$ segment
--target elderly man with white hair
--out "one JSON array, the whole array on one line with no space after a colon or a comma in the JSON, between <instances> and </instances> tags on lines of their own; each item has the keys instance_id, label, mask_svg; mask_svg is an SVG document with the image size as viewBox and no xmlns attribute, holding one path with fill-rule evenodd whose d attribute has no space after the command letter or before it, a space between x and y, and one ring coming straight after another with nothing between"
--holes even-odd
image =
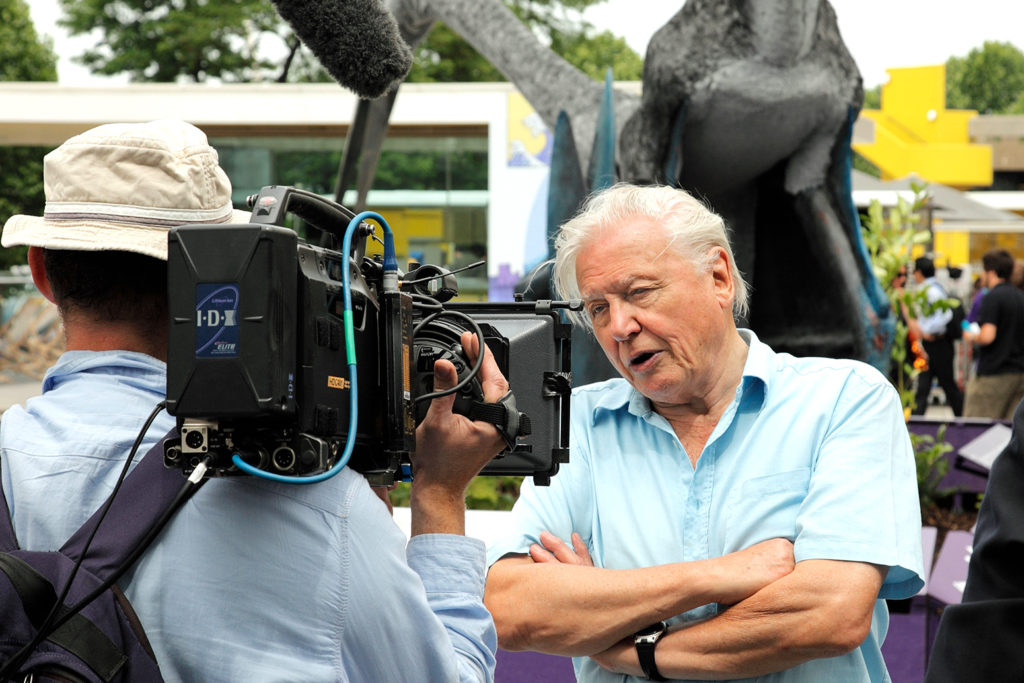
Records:
<instances>
[{"instance_id":1,"label":"elderly man with white hair","mask_svg":"<svg viewBox=\"0 0 1024 683\"><path fill-rule=\"evenodd\" d=\"M561 296L583 298L582 319L622 377L574 389L569 461L547 488L526 483L514 511L514 535L490 546L486 604L494 615L502 647L572 655L579 681L751 678L769 681L887 681L881 647L889 620L884 599L912 596L923 584L916 468L898 395L888 381L871 366L852 360L795 357L775 352L733 321L746 304L746 286L736 268L723 221L685 191L667 187L618 185L596 196L560 230L554 276ZM790 544L795 567L784 564Z\"/></svg>"}]
</instances>

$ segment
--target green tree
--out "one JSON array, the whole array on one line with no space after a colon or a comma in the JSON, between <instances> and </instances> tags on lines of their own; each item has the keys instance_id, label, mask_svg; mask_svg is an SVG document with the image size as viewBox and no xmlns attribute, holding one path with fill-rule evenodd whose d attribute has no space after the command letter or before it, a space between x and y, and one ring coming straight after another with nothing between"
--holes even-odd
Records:
<instances>
[{"instance_id":1,"label":"green tree","mask_svg":"<svg viewBox=\"0 0 1024 683\"><path fill-rule=\"evenodd\" d=\"M877 85L874 87L869 89L865 89L864 96L863 109L874 109L876 110L881 108L881 85Z\"/></svg>"},{"instance_id":2,"label":"green tree","mask_svg":"<svg viewBox=\"0 0 1024 683\"><path fill-rule=\"evenodd\" d=\"M324 83L331 80L266 0L181 0L171 3L148 0L59 0L65 14L60 22L73 36L99 31L102 39L75 60L95 73L107 75L126 73L135 81L173 82L182 77L197 82L213 78L234 82L269 79ZM537 35L571 63L601 80L607 67L613 67L616 79L639 80L643 60L620 39L608 32L598 33L581 18L580 10L603 0L506 0L511 8ZM418 48L410 82L455 82L504 80L499 72L451 30L439 24ZM274 61L266 57L270 46L283 47L285 58Z\"/></svg>"},{"instance_id":3,"label":"green tree","mask_svg":"<svg viewBox=\"0 0 1024 683\"><path fill-rule=\"evenodd\" d=\"M374 188L385 190L405 189L420 190L487 190L486 170L487 162L487 153L460 150L448 152L440 151L382 151L374 181Z\"/></svg>"},{"instance_id":4,"label":"green tree","mask_svg":"<svg viewBox=\"0 0 1024 683\"><path fill-rule=\"evenodd\" d=\"M641 80L643 59L624 40L607 31L599 32L582 18L581 11L604 0L504 0L514 13L533 30L540 40L569 62L596 80L603 80L609 66L617 80ZM456 33L442 24L438 24L418 47L414 56L414 63L407 80L411 82L456 82L505 81L501 73Z\"/></svg>"},{"instance_id":5,"label":"green tree","mask_svg":"<svg viewBox=\"0 0 1024 683\"><path fill-rule=\"evenodd\" d=\"M852 159L852 165L854 170L859 171L875 178L881 178L881 171L879 167L857 152L853 152Z\"/></svg>"},{"instance_id":6,"label":"green tree","mask_svg":"<svg viewBox=\"0 0 1024 683\"><path fill-rule=\"evenodd\" d=\"M415 51L413 65L406 80L410 82L493 82L506 80L501 73L455 32L445 25L440 23L435 26Z\"/></svg>"},{"instance_id":7,"label":"green tree","mask_svg":"<svg viewBox=\"0 0 1024 683\"><path fill-rule=\"evenodd\" d=\"M582 11L593 5L599 4L605 0L505 0L514 12L554 51L582 71L599 81L604 80L607 69L611 67L616 80L641 80L643 58L630 48L624 40L607 31L599 32L582 18Z\"/></svg>"},{"instance_id":8,"label":"green tree","mask_svg":"<svg viewBox=\"0 0 1024 683\"><path fill-rule=\"evenodd\" d=\"M999 114L1024 111L1024 53L1010 43L986 41L981 48L972 49L965 58L952 57L946 62L947 107L958 109L973 109L985 114Z\"/></svg>"},{"instance_id":9,"label":"green tree","mask_svg":"<svg viewBox=\"0 0 1024 683\"><path fill-rule=\"evenodd\" d=\"M1024 114L1024 92L1022 92L1017 98L1013 104L1009 107L1005 113L1010 114Z\"/></svg>"},{"instance_id":10,"label":"green tree","mask_svg":"<svg viewBox=\"0 0 1024 683\"><path fill-rule=\"evenodd\" d=\"M877 178L881 178L881 170L875 165L860 154L854 151L852 159L853 167L856 170ZM871 109L876 110L881 109L881 84L864 91L864 101L861 109Z\"/></svg>"},{"instance_id":11,"label":"green tree","mask_svg":"<svg viewBox=\"0 0 1024 683\"><path fill-rule=\"evenodd\" d=\"M287 41L294 39L270 3L265 0L226 0L215 2L203 0L179 0L175 2L154 2L150 0L120 0L113 4L106 0L59 0L65 16L58 22L73 35L88 34L98 29L102 37L95 46L75 59L95 73L109 75L128 73L134 81L173 82L183 76L197 83L213 77L226 81L249 81L268 76L278 64L260 56L260 45L264 40Z\"/></svg>"},{"instance_id":12,"label":"green tree","mask_svg":"<svg viewBox=\"0 0 1024 683\"><path fill-rule=\"evenodd\" d=\"M612 69L615 80L642 80L643 58L630 48L624 39L606 31L598 33L588 32L567 33L556 35L551 47L568 61L595 80L604 80L608 68Z\"/></svg>"},{"instance_id":13,"label":"green tree","mask_svg":"<svg viewBox=\"0 0 1024 683\"><path fill-rule=\"evenodd\" d=\"M56 65L57 59L53 49L52 40L48 37L39 37L31 20L28 5L24 0L0 0L0 81L57 81Z\"/></svg>"},{"instance_id":14,"label":"green tree","mask_svg":"<svg viewBox=\"0 0 1024 683\"><path fill-rule=\"evenodd\" d=\"M57 81L56 60L51 39L39 37L30 18L28 6L23 0L0 0L0 81ZM0 225L15 214L41 215L45 204L42 175L42 158L49 149L38 147L0 147L0 221ZM25 263L27 247L16 247L8 249L0 249L0 269L6 269L13 265Z\"/></svg>"}]
</instances>

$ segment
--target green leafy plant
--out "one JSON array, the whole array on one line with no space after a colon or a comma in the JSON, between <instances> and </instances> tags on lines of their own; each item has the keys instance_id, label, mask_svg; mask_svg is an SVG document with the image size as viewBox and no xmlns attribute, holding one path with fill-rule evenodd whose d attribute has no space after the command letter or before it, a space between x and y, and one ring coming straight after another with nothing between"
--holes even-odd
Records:
<instances>
[{"instance_id":1,"label":"green leafy plant","mask_svg":"<svg viewBox=\"0 0 1024 683\"><path fill-rule=\"evenodd\" d=\"M523 477L501 476L503 477L477 477L470 484L467 494L467 507L471 509L492 510L510 510L518 497L520 487Z\"/></svg>"},{"instance_id":2,"label":"green leafy plant","mask_svg":"<svg viewBox=\"0 0 1024 683\"><path fill-rule=\"evenodd\" d=\"M910 290L893 286L899 269L909 267L915 247L928 244L932 238L929 231L921 227L922 215L930 200L926 183L911 183L912 196L909 200L902 196L898 197L896 205L885 209L878 200L873 200L866 213L862 215L862 234L872 261L874 273L885 290L897 320L891 351L892 365L891 378L899 393L905 412L908 416L915 406L914 379L927 365L922 346L914 349L917 353L907 353L914 345L906 343L910 332L903 311L910 316L926 316L940 310L947 310L956 305L957 300L949 298L928 302L925 289Z\"/></svg>"},{"instance_id":3,"label":"green leafy plant","mask_svg":"<svg viewBox=\"0 0 1024 683\"><path fill-rule=\"evenodd\" d=\"M891 378L900 396L906 416L913 410L915 396L913 381L925 365L912 354L908 354L908 328L903 316L899 315L902 310L913 311L928 308L925 292L896 288L893 281L901 268L908 268L915 247L930 242L930 233L921 227L922 214L929 200L925 184L912 183L912 198L899 197L896 204L886 210L878 200L872 200L866 213L861 216L863 238L872 262L874 273L885 290L897 320L891 351L893 366Z\"/></svg>"},{"instance_id":4,"label":"green leafy plant","mask_svg":"<svg viewBox=\"0 0 1024 683\"><path fill-rule=\"evenodd\" d=\"M953 488L943 488L939 486L948 471L949 462L945 455L954 448L945 439L946 425L942 425L937 431L935 436L910 433L916 461L919 499L923 511L935 504L941 499L954 492Z\"/></svg>"},{"instance_id":5,"label":"green leafy plant","mask_svg":"<svg viewBox=\"0 0 1024 683\"><path fill-rule=\"evenodd\" d=\"M914 381L927 362L918 357L907 343L909 329L901 311L923 315L951 307L955 301L947 299L929 303L924 289L913 291L893 286L900 268L909 268L914 248L930 241L930 233L921 227L922 214L930 198L925 184L911 183L912 195L910 199L900 197L895 205L886 210L877 200L872 201L862 220L862 231L876 275L885 290L897 319L891 354L893 363L890 378L899 393L907 419L915 406ZM954 491L939 486L950 468L946 454L954 448L945 439L946 426L942 425L934 436L909 433L916 461L919 498L923 511Z\"/></svg>"}]
</instances>

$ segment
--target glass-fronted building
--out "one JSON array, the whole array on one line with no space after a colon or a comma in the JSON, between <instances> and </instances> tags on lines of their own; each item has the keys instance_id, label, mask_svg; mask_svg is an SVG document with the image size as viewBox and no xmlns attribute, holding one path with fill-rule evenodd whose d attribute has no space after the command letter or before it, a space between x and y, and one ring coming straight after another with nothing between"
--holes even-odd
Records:
<instances>
[{"instance_id":1,"label":"glass-fronted building","mask_svg":"<svg viewBox=\"0 0 1024 683\"><path fill-rule=\"evenodd\" d=\"M512 283L547 255L545 213L551 136L521 95L508 83L486 84L407 84L399 90L365 207L384 215L395 234L399 258L456 268L486 260L486 264L458 274L462 298L510 299ZM99 123L177 118L189 121L205 131L233 183L235 207L245 208L245 199L266 185L291 185L335 199L340 165L357 102L354 95L334 84L263 84L207 85L147 84L69 88L50 83L1 83L0 90L0 145L37 146L42 152ZM341 202L354 207L358 201L355 188L349 188Z\"/></svg>"}]
</instances>

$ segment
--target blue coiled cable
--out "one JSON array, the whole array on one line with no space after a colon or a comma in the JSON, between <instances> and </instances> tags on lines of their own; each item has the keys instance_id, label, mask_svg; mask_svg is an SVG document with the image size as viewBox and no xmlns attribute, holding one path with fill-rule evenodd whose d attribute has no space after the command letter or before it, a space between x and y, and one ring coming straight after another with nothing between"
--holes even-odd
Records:
<instances>
[{"instance_id":1,"label":"blue coiled cable","mask_svg":"<svg viewBox=\"0 0 1024 683\"><path fill-rule=\"evenodd\" d=\"M331 478L341 471L347 464L352 454L356 439L358 420L358 392L354 329L348 259L351 252L352 237L359 225L366 219L372 219L380 225L384 232L383 291L398 291L398 270L392 231L382 216L373 211L364 211L355 216L349 223L344 234L343 251L347 264L342 270L342 284L344 309L343 318L350 383L350 400L348 433L344 451L336 464L331 469L317 475L302 477L279 475L249 465L237 453L232 456L232 463L242 471L255 476L277 482L293 484L312 484Z\"/></svg>"}]
</instances>

